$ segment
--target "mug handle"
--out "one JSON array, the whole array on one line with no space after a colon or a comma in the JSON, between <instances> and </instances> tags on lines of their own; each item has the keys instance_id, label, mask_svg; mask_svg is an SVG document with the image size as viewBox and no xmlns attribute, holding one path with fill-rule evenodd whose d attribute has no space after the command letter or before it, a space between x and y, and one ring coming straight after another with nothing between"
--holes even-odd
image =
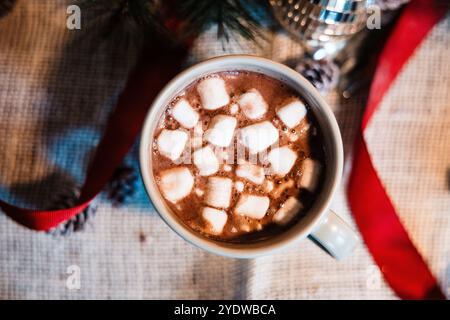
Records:
<instances>
[{"instance_id":1,"label":"mug handle","mask_svg":"<svg viewBox=\"0 0 450 320\"><path fill-rule=\"evenodd\" d=\"M311 233L309 237L331 255L336 259L341 260L350 254L355 248L359 241L355 231L334 212L332 210L328 210L328 214L323 218L319 224Z\"/></svg>"}]
</instances>

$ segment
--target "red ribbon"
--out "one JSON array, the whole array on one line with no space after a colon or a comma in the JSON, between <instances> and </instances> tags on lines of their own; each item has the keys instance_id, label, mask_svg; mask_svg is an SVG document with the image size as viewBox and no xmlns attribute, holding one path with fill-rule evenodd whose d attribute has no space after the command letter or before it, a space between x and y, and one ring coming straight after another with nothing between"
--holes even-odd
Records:
<instances>
[{"instance_id":1,"label":"red ribbon","mask_svg":"<svg viewBox=\"0 0 450 320\"><path fill-rule=\"evenodd\" d=\"M387 282L400 298L407 299L446 299L438 285L436 280L412 242L397 215L394 207L382 184L372 163L364 136L364 132L372 116L404 65L433 27L446 13L446 8L438 5L438 1L418 0L410 3L402 14L382 52L377 66L360 132L355 145L353 167L348 186L348 196L353 215L365 242L376 263L380 268Z\"/></svg>"},{"instance_id":2,"label":"red ribbon","mask_svg":"<svg viewBox=\"0 0 450 320\"><path fill-rule=\"evenodd\" d=\"M141 57L134 71L130 74L126 86L119 99L115 110L110 119L96 152L94 160L88 171L77 205L71 208L61 210L43 211L17 207L0 200L0 206L7 215L15 221L24 226L37 231L47 231L76 215L88 206L92 200L102 189L133 144L142 126L149 107L156 96L163 87L179 70L187 52L184 48L177 48L169 47L155 38L151 45L145 48Z\"/></svg>"}]
</instances>

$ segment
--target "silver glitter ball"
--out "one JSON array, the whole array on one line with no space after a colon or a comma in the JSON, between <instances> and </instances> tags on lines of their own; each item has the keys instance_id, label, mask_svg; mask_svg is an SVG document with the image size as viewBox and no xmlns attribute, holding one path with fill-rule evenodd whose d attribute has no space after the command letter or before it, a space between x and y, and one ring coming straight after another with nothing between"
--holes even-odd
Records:
<instances>
[{"instance_id":1,"label":"silver glitter ball","mask_svg":"<svg viewBox=\"0 0 450 320\"><path fill-rule=\"evenodd\" d=\"M370 0L270 0L275 16L282 26L294 36L299 39L305 44L307 49L313 54L314 58L319 59L333 55L345 46L346 41L354 34L364 28L367 20L367 7L373 2Z\"/></svg>"}]
</instances>

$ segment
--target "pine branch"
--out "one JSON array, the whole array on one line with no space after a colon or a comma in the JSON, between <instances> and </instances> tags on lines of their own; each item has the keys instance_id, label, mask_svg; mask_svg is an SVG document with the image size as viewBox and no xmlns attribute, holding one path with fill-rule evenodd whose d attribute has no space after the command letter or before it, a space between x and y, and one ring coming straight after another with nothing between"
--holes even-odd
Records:
<instances>
[{"instance_id":1,"label":"pine branch","mask_svg":"<svg viewBox=\"0 0 450 320\"><path fill-rule=\"evenodd\" d=\"M123 20L132 19L136 25L137 25L145 31L162 31L163 25L159 12L160 6L158 0L80 0L80 7L83 9L96 9L117 17L121 17Z\"/></svg>"},{"instance_id":2,"label":"pine branch","mask_svg":"<svg viewBox=\"0 0 450 320\"><path fill-rule=\"evenodd\" d=\"M0 0L0 18L8 14L13 8L16 3L16 0Z\"/></svg>"},{"instance_id":3,"label":"pine branch","mask_svg":"<svg viewBox=\"0 0 450 320\"><path fill-rule=\"evenodd\" d=\"M99 38L104 40L113 38L115 45L121 48L127 48L131 46L139 46L143 38L151 34L162 34L167 36L168 31L164 26L163 19L159 12L159 0L80 0L79 4L82 10L88 14L87 27L100 34Z\"/></svg>"},{"instance_id":4,"label":"pine branch","mask_svg":"<svg viewBox=\"0 0 450 320\"><path fill-rule=\"evenodd\" d=\"M114 173L110 180L106 186L107 197L111 200L114 206L119 206L126 203L136 192L136 185L138 178L135 168L129 165L123 164L117 168Z\"/></svg>"},{"instance_id":5,"label":"pine branch","mask_svg":"<svg viewBox=\"0 0 450 320\"><path fill-rule=\"evenodd\" d=\"M217 24L217 37L228 42L233 34L238 34L247 39L255 41L259 38L264 38L260 31L261 25L257 16L257 12L268 11L267 1L261 0L143 0L80 0L82 9L96 10L97 18L108 16L111 24L106 28L110 34L119 28L123 28L128 36L132 37L137 35L158 34L166 35L167 39L182 38L190 36L195 36ZM165 26L165 19L176 17L183 28L181 32L168 36L170 33ZM96 24L94 19L91 24Z\"/></svg>"},{"instance_id":6,"label":"pine branch","mask_svg":"<svg viewBox=\"0 0 450 320\"><path fill-rule=\"evenodd\" d=\"M233 34L238 34L249 40L256 41L258 36L262 36L260 31L261 25L255 13L260 9L267 10L266 1L249 0L180 0L179 4L180 15L187 25L187 33L196 35L208 29L213 25L217 25L217 37L228 42Z\"/></svg>"},{"instance_id":7,"label":"pine branch","mask_svg":"<svg viewBox=\"0 0 450 320\"><path fill-rule=\"evenodd\" d=\"M52 229L47 232L54 236L65 236L70 235L74 232L78 232L84 230L88 223L90 223L96 213L97 205L94 201L90 204L82 211L73 217L68 220L63 222L59 225ZM65 186L57 193L56 193L49 208L51 210L56 210L69 208L74 206L77 202L80 193L79 188L72 186Z\"/></svg>"}]
</instances>

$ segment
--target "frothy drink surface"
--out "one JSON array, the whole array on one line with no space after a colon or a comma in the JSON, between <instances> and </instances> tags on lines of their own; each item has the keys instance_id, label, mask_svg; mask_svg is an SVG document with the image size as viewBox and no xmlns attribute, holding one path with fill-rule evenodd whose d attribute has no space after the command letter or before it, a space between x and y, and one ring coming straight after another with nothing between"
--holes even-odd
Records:
<instances>
[{"instance_id":1,"label":"frothy drink surface","mask_svg":"<svg viewBox=\"0 0 450 320\"><path fill-rule=\"evenodd\" d=\"M244 71L231 71L213 74L195 81L184 89L167 107L160 119L153 139L152 154L153 174L163 197L168 205L186 225L205 236L224 241L255 241L264 239L282 231L294 224L309 210L322 186L323 174L326 165L321 132L313 113L300 95L281 81L259 73Z\"/></svg>"}]
</instances>

